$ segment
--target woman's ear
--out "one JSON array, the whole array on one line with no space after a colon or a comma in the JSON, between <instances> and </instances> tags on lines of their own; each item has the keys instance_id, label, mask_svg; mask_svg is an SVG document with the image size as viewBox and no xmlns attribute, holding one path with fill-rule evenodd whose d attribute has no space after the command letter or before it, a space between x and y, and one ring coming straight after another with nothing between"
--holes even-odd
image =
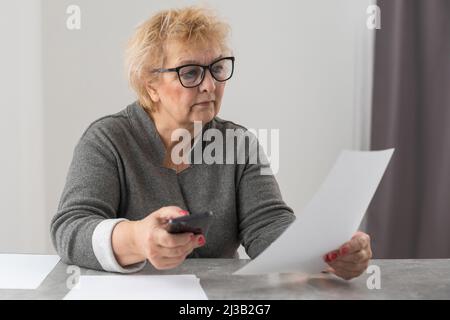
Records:
<instances>
[{"instance_id":1,"label":"woman's ear","mask_svg":"<svg viewBox=\"0 0 450 320\"><path fill-rule=\"evenodd\" d=\"M149 82L146 82L146 89L152 101L156 103L157 102L159 102L160 98L158 92L155 87L154 85Z\"/></svg>"}]
</instances>

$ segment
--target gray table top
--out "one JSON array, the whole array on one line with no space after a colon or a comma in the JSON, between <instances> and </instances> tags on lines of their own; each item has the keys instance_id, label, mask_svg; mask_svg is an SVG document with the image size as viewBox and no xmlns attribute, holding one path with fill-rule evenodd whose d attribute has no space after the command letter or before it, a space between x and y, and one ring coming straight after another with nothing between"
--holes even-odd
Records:
<instances>
[{"instance_id":1,"label":"gray table top","mask_svg":"<svg viewBox=\"0 0 450 320\"><path fill-rule=\"evenodd\" d=\"M358 278L347 282L330 274L322 274L310 276L297 273L241 276L235 276L231 274L248 262L248 260L228 259L188 259L178 268L168 271L157 271L148 264L145 269L137 274L142 275L196 274L200 279L200 283L209 299L263 300L268 299L412 299L450 299L450 259L442 260L372 260L371 265L379 266L381 289L369 289L367 283L374 275L365 273ZM68 292L67 281L71 274L68 270L68 266L60 261L37 290L0 290L0 299L62 299ZM81 275L110 275L112 274L85 269L81 269Z\"/></svg>"}]
</instances>

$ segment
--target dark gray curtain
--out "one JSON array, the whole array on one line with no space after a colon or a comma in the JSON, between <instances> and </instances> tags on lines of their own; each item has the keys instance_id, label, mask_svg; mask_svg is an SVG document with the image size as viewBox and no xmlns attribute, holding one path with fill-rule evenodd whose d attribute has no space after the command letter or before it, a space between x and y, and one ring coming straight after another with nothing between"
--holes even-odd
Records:
<instances>
[{"instance_id":1,"label":"dark gray curtain","mask_svg":"<svg viewBox=\"0 0 450 320\"><path fill-rule=\"evenodd\" d=\"M376 150L391 147L397 148L380 186L369 208L367 231L372 236L374 258L450 258L450 0L389 0L377 2L381 10L381 29L376 31L374 81L371 149Z\"/></svg>"}]
</instances>

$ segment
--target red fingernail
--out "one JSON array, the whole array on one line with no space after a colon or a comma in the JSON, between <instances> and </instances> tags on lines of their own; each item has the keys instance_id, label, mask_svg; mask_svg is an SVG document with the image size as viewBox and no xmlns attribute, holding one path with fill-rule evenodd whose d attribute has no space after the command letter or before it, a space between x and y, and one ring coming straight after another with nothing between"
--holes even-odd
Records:
<instances>
[{"instance_id":1,"label":"red fingernail","mask_svg":"<svg viewBox=\"0 0 450 320\"><path fill-rule=\"evenodd\" d=\"M324 256L325 263L326 261L327 263L331 261L330 260L328 254Z\"/></svg>"},{"instance_id":2,"label":"red fingernail","mask_svg":"<svg viewBox=\"0 0 450 320\"><path fill-rule=\"evenodd\" d=\"M337 254L335 253L334 252L331 256L331 261L335 260L337 258Z\"/></svg>"},{"instance_id":3,"label":"red fingernail","mask_svg":"<svg viewBox=\"0 0 450 320\"><path fill-rule=\"evenodd\" d=\"M345 247L341 248L341 255L346 255L349 251L348 247Z\"/></svg>"},{"instance_id":4,"label":"red fingernail","mask_svg":"<svg viewBox=\"0 0 450 320\"><path fill-rule=\"evenodd\" d=\"M184 210L180 211L180 214L184 215L188 215L189 214L188 211Z\"/></svg>"},{"instance_id":5,"label":"red fingernail","mask_svg":"<svg viewBox=\"0 0 450 320\"><path fill-rule=\"evenodd\" d=\"M202 236L200 236L198 240L199 245L204 245L205 243L205 238Z\"/></svg>"}]
</instances>

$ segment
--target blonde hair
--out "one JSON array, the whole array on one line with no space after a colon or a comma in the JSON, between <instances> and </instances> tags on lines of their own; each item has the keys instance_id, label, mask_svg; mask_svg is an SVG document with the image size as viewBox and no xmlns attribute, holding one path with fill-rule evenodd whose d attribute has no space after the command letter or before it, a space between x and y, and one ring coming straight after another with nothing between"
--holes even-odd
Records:
<instances>
[{"instance_id":1,"label":"blonde hair","mask_svg":"<svg viewBox=\"0 0 450 320\"><path fill-rule=\"evenodd\" d=\"M135 32L129 40L125 56L125 62L127 77L130 85L137 94L139 102L147 111L154 112L154 105L147 91L146 83L155 80L158 74L150 72L154 69L162 67L165 59L165 47L168 41L176 41L188 46L197 45L207 45L211 43L217 44L223 49L227 49L227 42L230 29L228 24L219 19L210 9L193 6L184 8L165 10L157 13L136 28Z\"/></svg>"}]
</instances>

